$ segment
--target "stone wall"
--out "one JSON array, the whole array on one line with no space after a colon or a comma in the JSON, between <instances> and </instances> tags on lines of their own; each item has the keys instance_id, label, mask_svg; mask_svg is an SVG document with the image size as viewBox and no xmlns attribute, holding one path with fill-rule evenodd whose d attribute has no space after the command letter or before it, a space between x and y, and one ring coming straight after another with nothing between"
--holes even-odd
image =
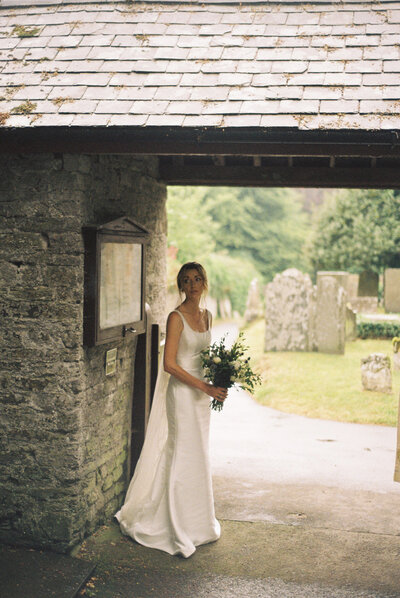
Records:
<instances>
[{"instance_id":1,"label":"stone wall","mask_svg":"<svg viewBox=\"0 0 400 598\"><path fill-rule=\"evenodd\" d=\"M2 333L0 340L2 356L1 388L0 541L66 551L113 514L123 499L127 480L126 464L136 338L88 349L82 346L83 298L83 245L81 231L82 225L103 223L127 214L152 232L147 261L148 283L147 298L157 322L164 318L166 223L165 207L166 189L158 180L157 159L126 156L34 155L0 158L0 258ZM104 361L106 350L118 347L117 376L105 378Z\"/></svg>"}]
</instances>

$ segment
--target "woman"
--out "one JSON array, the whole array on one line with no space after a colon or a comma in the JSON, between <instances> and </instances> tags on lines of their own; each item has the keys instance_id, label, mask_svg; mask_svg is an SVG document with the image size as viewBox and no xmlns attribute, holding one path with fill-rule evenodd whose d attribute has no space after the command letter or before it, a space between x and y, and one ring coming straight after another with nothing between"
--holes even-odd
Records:
<instances>
[{"instance_id":1,"label":"woman","mask_svg":"<svg viewBox=\"0 0 400 598\"><path fill-rule=\"evenodd\" d=\"M217 540L220 535L220 526L215 517L208 449L210 410L208 396L223 402L228 394L226 389L213 386L203 379L200 352L211 343L211 315L209 311L200 308L200 299L208 287L205 269L197 262L189 262L179 270L177 281L180 297L183 292L186 299L168 316L164 360L164 371L171 375L169 379L162 371L158 378L144 446L122 508L116 515L123 533L130 536L143 545L163 550L171 554L179 554L187 558L193 554L197 546Z\"/></svg>"}]
</instances>

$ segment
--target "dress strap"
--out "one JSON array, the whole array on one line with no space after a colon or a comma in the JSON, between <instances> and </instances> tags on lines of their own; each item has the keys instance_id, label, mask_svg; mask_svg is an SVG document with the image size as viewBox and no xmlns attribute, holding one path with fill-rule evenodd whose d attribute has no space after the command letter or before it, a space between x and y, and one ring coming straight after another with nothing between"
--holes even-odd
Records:
<instances>
[{"instance_id":1,"label":"dress strap","mask_svg":"<svg viewBox=\"0 0 400 598\"><path fill-rule=\"evenodd\" d=\"M174 311L173 309L173 312L177 312L180 316L183 322L184 325L185 323L185 319L183 315L179 310L175 309Z\"/></svg>"}]
</instances>

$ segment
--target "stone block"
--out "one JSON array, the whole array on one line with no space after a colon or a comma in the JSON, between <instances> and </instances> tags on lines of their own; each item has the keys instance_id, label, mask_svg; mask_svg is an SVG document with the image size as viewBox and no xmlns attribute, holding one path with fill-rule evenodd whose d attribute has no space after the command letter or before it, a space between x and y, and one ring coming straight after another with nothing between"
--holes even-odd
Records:
<instances>
[{"instance_id":1,"label":"stone block","mask_svg":"<svg viewBox=\"0 0 400 598\"><path fill-rule=\"evenodd\" d=\"M356 320L357 311L353 310L350 303L346 303L346 312L345 335L345 339L351 341L356 340L357 336L357 318Z\"/></svg>"},{"instance_id":2,"label":"stone block","mask_svg":"<svg viewBox=\"0 0 400 598\"><path fill-rule=\"evenodd\" d=\"M392 378L390 366L390 358L386 354L380 353L373 353L361 360L361 378L363 390L376 391L374 392L392 393Z\"/></svg>"},{"instance_id":3,"label":"stone block","mask_svg":"<svg viewBox=\"0 0 400 598\"><path fill-rule=\"evenodd\" d=\"M370 314L378 312L378 297L354 297L350 299L350 303L353 310L354 310L358 313Z\"/></svg>"},{"instance_id":4,"label":"stone block","mask_svg":"<svg viewBox=\"0 0 400 598\"><path fill-rule=\"evenodd\" d=\"M259 283L257 277L251 281L248 293L245 312L244 317L245 322L248 323L262 316L262 308L260 292Z\"/></svg>"},{"instance_id":5,"label":"stone block","mask_svg":"<svg viewBox=\"0 0 400 598\"><path fill-rule=\"evenodd\" d=\"M266 286L265 299L265 318L266 322L264 351L306 351L313 350L311 316L313 312L313 288L310 277L296 269L289 269L276 275L273 281Z\"/></svg>"},{"instance_id":6,"label":"stone block","mask_svg":"<svg viewBox=\"0 0 400 598\"><path fill-rule=\"evenodd\" d=\"M378 297L379 277L377 273L370 271L364 271L360 273L359 277L358 294L357 292L358 297Z\"/></svg>"},{"instance_id":7,"label":"stone block","mask_svg":"<svg viewBox=\"0 0 400 598\"><path fill-rule=\"evenodd\" d=\"M400 313L400 268L391 268L385 270L384 275L384 306L386 312Z\"/></svg>"},{"instance_id":8,"label":"stone block","mask_svg":"<svg viewBox=\"0 0 400 598\"><path fill-rule=\"evenodd\" d=\"M349 300L350 301L358 295L359 275L357 274L353 274L349 273L348 275L347 282L347 296Z\"/></svg>"},{"instance_id":9,"label":"stone block","mask_svg":"<svg viewBox=\"0 0 400 598\"><path fill-rule=\"evenodd\" d=\"M343 354L345 350L345 333L346 311L346 292L340 282L340 277L330 276L325 273L318 273L317 278L316 326L316 340L319 352L337 354Z\"/></svg>"}]
</instances>

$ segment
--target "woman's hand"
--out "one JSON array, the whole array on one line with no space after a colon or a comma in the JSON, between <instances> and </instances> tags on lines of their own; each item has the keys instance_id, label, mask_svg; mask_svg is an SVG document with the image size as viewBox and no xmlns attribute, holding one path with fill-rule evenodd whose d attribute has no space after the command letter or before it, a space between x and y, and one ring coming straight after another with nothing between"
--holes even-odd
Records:
<instances>
[{"instance_id":1,"label":"woman's hand","mask_svg":"<svg viewBox=\"0 0 400 598\"><path fill-rule=\"evenodd\" d=\"M211 384L206 384L207 388L205 392L214 399L220 402L222 402L226 399L228 392L229 391L225 388L221 387L217 387Z\"/></svg>"}]
</instances>

